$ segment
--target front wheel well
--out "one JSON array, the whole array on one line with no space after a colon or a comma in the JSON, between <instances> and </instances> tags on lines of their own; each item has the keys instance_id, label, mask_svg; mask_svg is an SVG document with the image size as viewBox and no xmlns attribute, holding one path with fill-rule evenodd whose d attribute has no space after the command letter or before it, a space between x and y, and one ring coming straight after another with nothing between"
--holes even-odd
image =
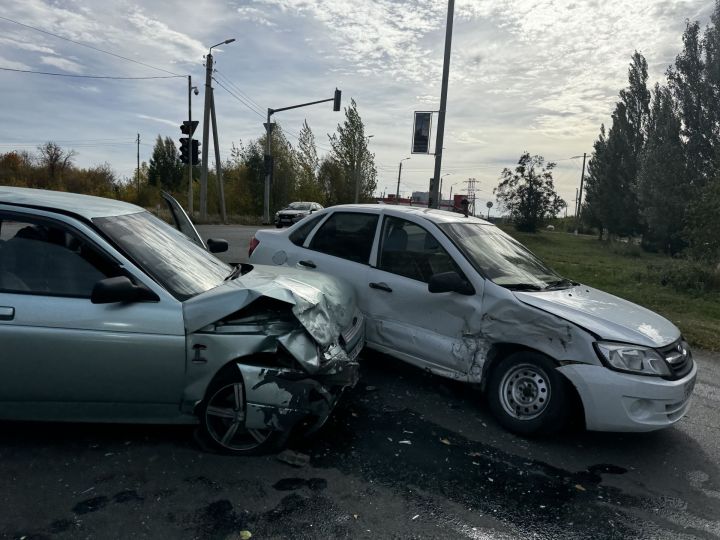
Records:
<instances>
[{"instance_id":1,"label":"front wheel well","mask_svg":"<svg viewBox=\"0 0 720 540\"><path fill-rule=\"evenodd\" d=\"M524 351L543 355L551 360L558 368L562 364L556 359L528 346L512 343L498 343L492 345L483 368L481 383L481 390L485 393L487 389L487 383L491 376L492 372L500 363L505 358L515 353ZM577 389L571 381L561 373L568 389L573 413L572 423L582 426L585 426L585 416L584 405Z\"/></svg>"}]
</instances>

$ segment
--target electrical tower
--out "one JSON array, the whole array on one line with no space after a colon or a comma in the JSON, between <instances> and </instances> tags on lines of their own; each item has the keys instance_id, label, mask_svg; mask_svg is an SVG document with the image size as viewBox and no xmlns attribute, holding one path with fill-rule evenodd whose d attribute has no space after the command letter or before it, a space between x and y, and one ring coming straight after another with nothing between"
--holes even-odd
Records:
<instances>
[{"instance_id":1,"label":"electrical tower","mask_svg":"<svg viewBox=\"0 0 720 540\"><path fill-rule=\"evenodd\" d=\"M467 184L467 189L466 189L470 212L471 215L475 216L475 207L477 186L477 180L474 178L470 178L463 182Z\"/></svg>"}]
</instances>

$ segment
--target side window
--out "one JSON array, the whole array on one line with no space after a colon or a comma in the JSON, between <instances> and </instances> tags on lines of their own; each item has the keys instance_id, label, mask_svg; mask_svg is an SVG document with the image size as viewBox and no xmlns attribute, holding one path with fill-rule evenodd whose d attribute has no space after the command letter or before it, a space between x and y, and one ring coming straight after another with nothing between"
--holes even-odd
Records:
<instances>
[{"instance_id":1,"label":"side window","mask_svg":"<svg viewBox=\"0 0 720 540\"><path fill-rule=\"evenodd\" d=\"M84 297L89 298L96 282L107 277L121 275L120 268L83 239L61 224L48 221L0 214L0 292L26 293L53 296Z\"/></svg>"},{"instance_id":2,"label":"side window","mask_svg":"<svg viewBox=\"0 0 720 540\"><path fill-rule=\"evenodd\" d=\"M309 248L324 253L363 264L368 264L378 218L377 214L362 213L336 212L324 223L314 236Z\"/></svg>"},{"instance_id":3,"label":"side window","mask_svg":"<svg viewBox=\"0 0 720 540\"><path fill-rule=\"evenodd\" d=\"M444 272L455 271L462 276L463 274L449 255L442 247L433 235L422 227L410 221L392 217L386 217L383 225L378 266L379 269L427 283L432 275Z\"/></svg>"},{"instance_id":4,"label":"side window","mask_svg":"<svg viewBox=\"0 0 720 540\"><path fill-rule=\"evenodd\" d=\"M301 247L304 243L307 237L317 224L325 215L319 215L308 219L294 231L289 235L289 240L294 244Z\"/></svg>"}]
</instances>

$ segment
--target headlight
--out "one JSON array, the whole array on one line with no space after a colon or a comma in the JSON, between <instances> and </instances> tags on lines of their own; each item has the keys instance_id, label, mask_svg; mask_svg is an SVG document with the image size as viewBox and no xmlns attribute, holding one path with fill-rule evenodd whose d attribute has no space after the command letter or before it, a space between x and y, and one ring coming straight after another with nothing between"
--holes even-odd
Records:
<instances>
[{"instance_id":1,"label":"headlight","mask_svg":"<svg viewBox=\"0 0 720 540\"><path fill-rule=\"evenodd\" d=\"M597 342L595 345L599 355L604 359L609 366L614 369L647 375L663 376L667 376L671 375L669 368L663 357L658 352L653 349L635 345L605 342Z\"/></svg>"}]
</instances>

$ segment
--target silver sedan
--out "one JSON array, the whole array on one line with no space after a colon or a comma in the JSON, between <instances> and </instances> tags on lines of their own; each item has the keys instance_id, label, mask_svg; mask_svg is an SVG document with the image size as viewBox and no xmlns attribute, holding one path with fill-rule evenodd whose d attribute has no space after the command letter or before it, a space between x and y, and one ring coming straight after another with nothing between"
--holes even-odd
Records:
<instances>
[{"instance_id":1,"label":"silver sedan","mask_svg":"<svg viewBox=\"0 0 720 540\"><path fill-rule=\"evenodd\" d=\"M284 269L223 263L209 252L228 249L224 241L203 242L175 199L167 198L176 228L136 206L107 199L48 191L0 187L0 419L164 423L197 423L206 442L221 451L238 454L268 451L280 446L299 423L314 430L325 421L342 393L357 381L357 357L364 343L364 324L351 290L336 279Z\"/></svg>"}]
</instances>

